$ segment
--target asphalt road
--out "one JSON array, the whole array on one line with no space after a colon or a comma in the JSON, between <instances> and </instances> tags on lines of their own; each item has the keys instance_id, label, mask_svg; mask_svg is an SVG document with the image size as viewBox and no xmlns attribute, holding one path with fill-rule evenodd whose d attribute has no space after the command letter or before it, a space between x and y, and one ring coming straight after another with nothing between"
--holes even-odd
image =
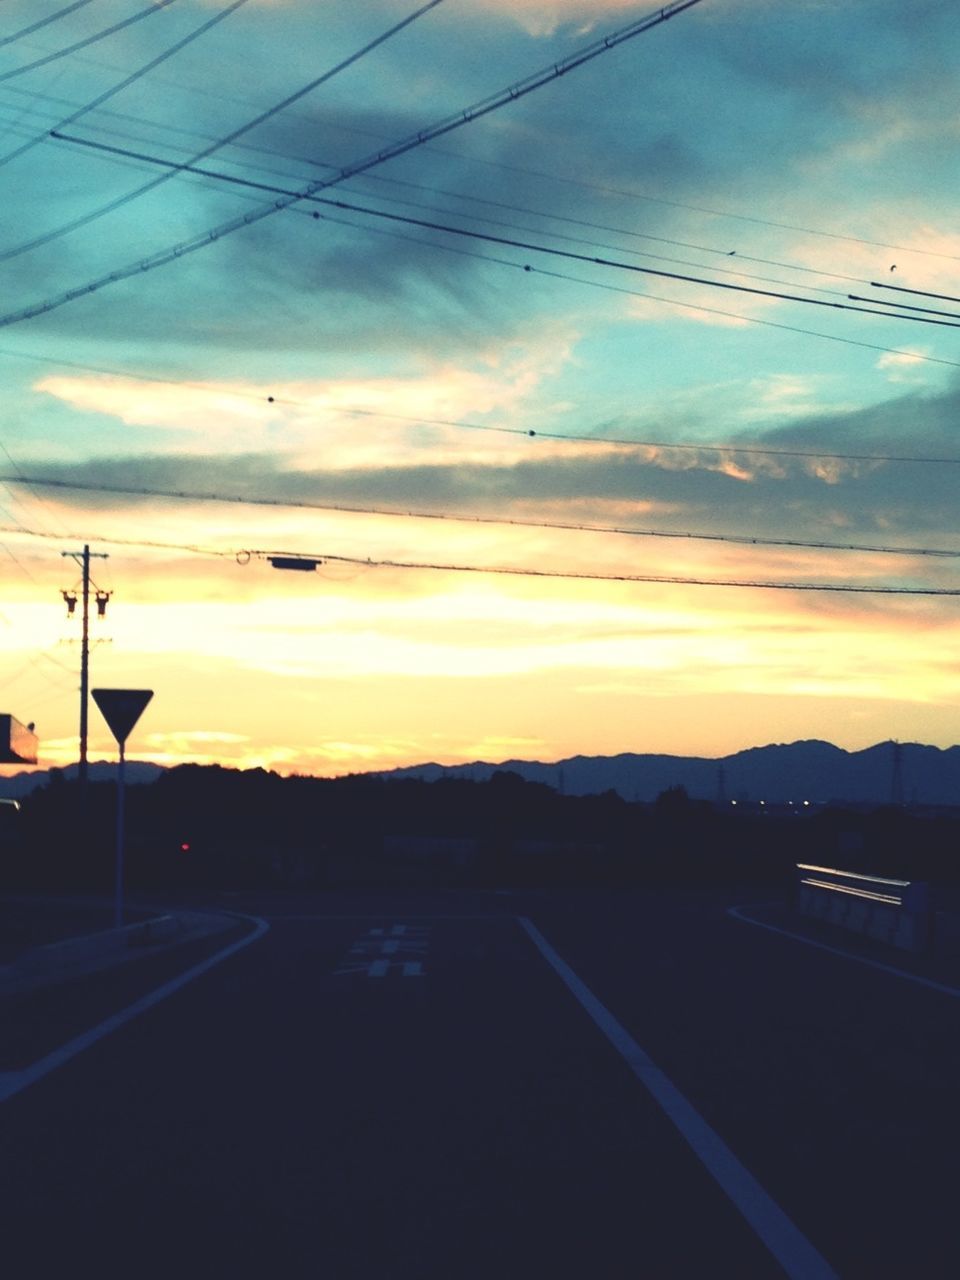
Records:
<instances>
[{"instance_id":1,"label":"asphalt road","mask_svg":"<svg viewBox=\"0 0 960 1280\"><path fill-rule=\"evenodd\" d=\"M269 923L263 935L58 1065L50 1052L221 948L255 937L247 925L194 954L87 981L10 1012L0 1033L0 1129L3 1133L0 1215L4 1268L20 1278L91 1269L99 1276L160 1273L412 1280L539 1277L660 1278L956 1277L960 1251L953 1225L960 1146L960 983L954 995L736 920L725 909L745 896L693 891L236 895L222 904ZM754 919L783 925L779 911L754 904Z\"/></svg>"}]
</instances>

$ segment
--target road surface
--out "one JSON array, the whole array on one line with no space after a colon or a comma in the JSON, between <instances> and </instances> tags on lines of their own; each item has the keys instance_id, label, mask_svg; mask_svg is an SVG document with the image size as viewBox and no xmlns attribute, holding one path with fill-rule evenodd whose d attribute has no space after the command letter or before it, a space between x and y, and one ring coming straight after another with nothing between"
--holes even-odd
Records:
<instances>
[{"instance_id":1,"label":"road surface","mask_svg":"<svg viewBox=\"0 0 960 1280\"><path fill-rule=\"evenodd\" d=\"M89 1267L99 1276L166 1273L411 1280L538 1277L681 1278L956 1277L960 1252L953 1227L960 1130L960 985L941 973L941 989L911 979L909 961L886 956L905 976L857 960L878 954L840 943L840 955L766 929L791 923L755 894L633 890L555 893L448 892L244 894L218 900L251 920L188 956L160 958L9 1006L0 1040L2 1254L10 1276L44 1276ZM170 979L195 965L210 966L177 988ZM154 1002L132 1017L123 1013L152 991Z\"/></svg>"}]
</instances>

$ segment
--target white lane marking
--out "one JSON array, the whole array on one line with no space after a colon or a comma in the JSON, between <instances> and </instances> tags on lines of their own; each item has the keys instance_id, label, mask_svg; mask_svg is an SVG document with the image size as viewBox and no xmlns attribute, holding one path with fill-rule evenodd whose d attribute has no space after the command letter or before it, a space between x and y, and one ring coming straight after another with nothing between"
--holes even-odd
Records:
<instances>
[{"instance_id":1,"label":"white lane marking","mask_svg":"<svg viewBox=\"0 0 960 1280\"><path fill-rule=\"evenodd\" d=\"M80 1034L30 1065L17 1071L0 1072L0 1103L8 1100L63 1065L95 1043L175 993L188 983L260 938L270 929L269 923L261 918L231 913L256 924L254 932L214 954L95 1026Z\"/></svg>"},{"instance_id":2,"label":"white lane marking","mask_svg":"<svg viewBox=\"0 0 960 1280\"><path fill-rule=\"evenodd\" d=\"M383 977L387 975L391 968L398 967L385 960L372 962L367 972L367 977ZM399 964L403 977L424 976L421 962L406 961Z\"/></svg>"},{"instance_id":3,"label":"white lane marking","mask_svg":"<svg viewBox=\"0 0 960 1280\"><path fill-rule=\"evenodd\" d=\"M669 1079L551 946L527 917L515 917L536 947L649 1092L720 1187L730 1199L791 1280L838 1280L836 1273Z\"/></svg>"},{"instance_id":4,"label":"white lane marking","mask_svg":"<svg viewBox=\"0 0 960 1280\"><path fill-rule=\"evenodd\" d=\"M960 998L960 988L920 976L871 958L859 956L835 946L812 939L778 926L754 919L742 913L746 910L746 906L727 908L727 913L742 922L761 928L850 961L870 967L928 988L954 998ZM762 906L782 905L779 903L764 903L760 904L746 904L753 907Z\"/></svg>"},{"instance_id":5,"label":"white lane marking","mask_svg":"<svg viewBox=\"0 0 960 1280\"><path fill-rule=\"evenodd\" d=\"M425 977L422 960L408 958L427 956L430 931L429 925L394 924L388 930L383 927L371 928L351 945L346 957L333 972L332 977L346 977L361 974L369 978L382 978L397 970L402 977Z\"/></svg>"}]
</instances>

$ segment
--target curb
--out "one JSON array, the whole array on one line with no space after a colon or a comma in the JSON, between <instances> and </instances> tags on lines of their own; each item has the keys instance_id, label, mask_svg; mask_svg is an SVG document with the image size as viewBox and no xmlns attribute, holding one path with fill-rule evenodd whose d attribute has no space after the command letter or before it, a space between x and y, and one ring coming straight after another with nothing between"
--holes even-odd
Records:
<instances>
[{"instance_id":1,"label":"curb","mask_svg":"<svg viewBox=\"0 0 960 1280\"><path fill-rule=\"evenodd\" d=\"M138 958L149 949L170 947L233 927L236 922L231 916L185 911L176 913L165 913L121 927L43 945L24 952L11 963L0 967L0 994L18 993L42 986L55 985Z\"/></svg>"}]
</instances>

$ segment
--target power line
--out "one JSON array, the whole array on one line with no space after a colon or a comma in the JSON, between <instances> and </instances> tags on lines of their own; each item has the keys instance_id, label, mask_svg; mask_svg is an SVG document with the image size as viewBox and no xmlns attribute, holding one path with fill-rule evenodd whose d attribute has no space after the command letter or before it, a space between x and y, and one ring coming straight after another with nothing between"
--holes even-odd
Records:
<instances>
[{"instance_id":1,"label":"power line","mask_svg":"<svg viewBox=\"0 0 960 1280\"><path fill-rule=\"evenodd\" d=\"M67 128L146 75L156 67L176 54L245 4L248 0L235 0L192 31L117 83L59 121L54 127L58 129ZM50 131L46 129L40 134L32 137L25 143L0 158L0 167L25 153L48 138Z\"/></svg>"},{"instance_id":2,"label":"power line","mask_svg":"<svg viewBox=\"0 0 960 1280\"><path fill-rule=\"evenodd\" d=\"M428 186L427 185L371 173L363 176L366 181L380 185L405 188L542 219L607 232L637 240L641 240L723 257L729 260L731 254L729 249L640 232L631 229L512 204L506 202ZM830 279L866 285L874 283L861 277L738 252L736 261L776 267L780 269ZM106 112L117 119L128 120L190 136L205 136L196 130L189 130L162 122L142 120L125 113ZM45 237L0 251L1 262L46 242ZM265 165L231 159L231 164L280 177L285 176L278 170ZM143 143L145 139L134 134L100 126L101 130L110 136ZM625 249L621 251L636 253L664 261L696 266L701 264L671 258L645 251ZM233 142L242 149L273 157L277 154L268 149L248 144ZM284 157L327 169L336 169L331 163L306 158ZM765 277L752 276L748 273L727 268L714 268L722 274L742 276L746 278L765 280ZM457 216L488 222L497 225L511 227L494 219L457 211ZM34 141L41 141L61 131L68 122L61 121ZM73 224L67 224L49 233L51 240L73 228ZM420 208L431 208L417 202L393 197L394 201ZM544 233L556 238L572 239L553 231ZM107 211L105 207L90 216L96 217ZM117 155L123 155L122 149L117 148ZM576 243L589 243L577 239Z\"/></svg>"},{"instance_id":3,"label":"power line","mask_svg":"<svg viewBox=\"0 0 960 1280\"><path fill-rule=\"evenodd\" d=\"M438 194L450 195L455 198L517 211L531 216L588 227L599 230L608 230L620 235L672 245L691 248L699 252L722 255L729 261L728 251L665 237L655 236L593 222L483 199L478 197L445 192L441 189ZM907 353L874 344L858 342L835 335L825 334L795 326L782 325L743 315L696 305L689 309L738 318L746 323L761 324L791 332L795 332L891 354L910 354L916 360L960 367L960 362L945 360L919 353ZM51 135L57 139L93 147L114 158L125 158L142 168L144 164L163 165L171 169L178 168L177 163L107 144L98 144L94 141L71 137L54 130ZM783 261L741 254L737 261L771 265L789 271L802 272L820 277L869 284L873 282L846 274L814 269ZM106 209L100 209L38 238L0 252L0 262L10 259L101 215ZM239 183L250 188L276 192L284 189L250 181L244 182L228 175L186 165L182 171L202 179L207 178L216 186L218 182ZM649 259L682 265L697 266L701 264L640 250L602 244L598 247L615 249ZM759 276L745 271L714 267L719 274L789 286L790 282ZM432 189L419 184L384 178L379 175L363 175L371 181L428 191ZM458 212L456 216L512 229L529 230L485 216ZM812 291L838 296L845 296L856 301L865 301L875 305L891 305L880 299L858 298L854 295L841 295L837 290L811 285ZM593 242L546 229L541 233L553 238L581 244L589 244ZM480 254L463 254L481 261L491 261L514 267L518 264ZM690 305L673 299L659 298L649 294L635 295L681 307ZM391 202L429 209L430 207L417 202L394 197ZM279 172L266 166L245 164L240 166L275 174ZM356 223L326 217L325 221L359 229ZM577 280L577 278L558 273L540 272L561 279ZM578 283L591 284L595 287L607 287L598 283L580 279ZM396 236L411 243L424 243L404 236ZM907 304L899 304L910 310L926 310ZM291 209L293 213L309 213L305 210ZM444 246L432 245L436 248L445 248L449 252L456 252ZM930 314L951 315L945 312L931 312ZM119 197L122 204L129 197ZM324 165L328 169L334 166Z\"/></svg>"},{"instance_id":4,"label":"power line","mask_svg":"<svg viewBox=\"0 0 960 1280\"><path fill-rule=\"evenodd\" d=\"M960 256L929 249L875 240L860 236L790 223L783 223L753 215L712 208L686 201L655 196L634 189L622 188L558 174L440 147L427 148L432 153L468 163L542 179L555 183L653 204L707 214L711 216L857 244L889 249L952 261L960 261ZM365 137L382 138L386 136L370 130L347 126L337 120L336 125L341 131ZM195 89L191 91L223 101L244 101L233 96ZM797 265L790 269L842 278L849 278ZM790 265L760 258L747 259L770 265ZM708 252L731 253L728 249L704 249ZM309 160L313 164L324 164L319 161Z\"/></svg>"},{"instance_id":5,"label":"power line","mask_svg":"<svg viewBox=\"0 0 960 1280\"><path fill-rule=\"evenodd\" d=\"M768 580L710 579L678 575L609 574L499 566L472 566L454 563L404 561L272 550L244 550L229 552L186 544L106 537L96 539L103 543L189 552L202 555L234 559L242 565L253 559L284 558L316 563L333 562L368 568L410 569L569 580L775 590L925 597L960 597L960 589L880 586L840 583L777 582ZM49 537L45 533L19 529L14 531L30 536Z\"/></svg>"},{"instance_id":6,"label":"power line","mask_svg":"<svg viewBox=\"0 0 960 1280\"><path fill-rule=\"evenodd\" d=\"M366 175L368 181L409 188L552 221L722 256L726 262L732 261L728 251L525 207L431 188L421 184L384 178L379 175ZM162 166L170 170L168 177L180 172L212 180L210 185L229 183L275 194L288 192L288 188L278 187L195 166L192 160L179 162L132 150L118 145L68 135L56 126L48 135L56 140L93 148L107 157L133 162L135 167ZM539 233L553 239L615 251L676 265L703 267L702 263L637 249L587 239L544 228ZM418 201L376 192L375 198L437 214L446 214L514 231L536 232L536 228L503 221L488 215L440 209ZM0 263L47 243L117 207L115 202L31 240L0 251ZM740 254L735 261L768 265L827 278L870 285L864 278L799 266L790 263ZM729 267L712 267L721 275L793 287L793 282L768 277ZM275 168L230 160L231 164L280 177L285 176ZM852 296L824 286L808 285L812 291L847 298ZM150 188L149 184L117 199L122 204ZM144 141L112 130L108 135L125 137L130 141ZM347 194L363 199L364 193L343 188Z\"/></svg>"},{"instance_id":7,"label":"power line","mask_svg":"<svg viewBox=\"0 0 960 1280\"><path fill-rule=\"evenodd\" d=\"M720 210L692 203L652 196L642 192L595 183L487 159L476 158L476 162L561 183L659 205L703 213L712 216L856 244L889 249L952 261L960 261L960 255L888 242L763 218L758 216ZM471 160L475 158L447 152L462 160Z\"/></svg>"},{"instance_id":8,"label":"power line","mask_svg":"<svg viewBox=\"0 0 960 1280\"><path fill-rule=\"evenodd\" d=\"M860 306L850 307L841 302L831 302L821 299L786 293L657 269L597 256L591 256L557 248L452 226L430 220L420 219L319 197L308 197L313 201L349 211L432 230L581 262L624 270L685 283L692 283L757 296L879 316L890 319L908 320L943 327L960 328L960 316L955 316L951 322L928 319L924 316L897 314ZM237 179L211 172L210 176L220 177L227 181L235 181L246 184L247 180Z\"/></svg>"},{"instance_id":9,"label":"power line","mask_svg":"<svg viewBox=\"0 0 960 1280\"><path fill-rule=\"evenodd\" d=\"M604 447L681 451L716 454L849 462L960 466L960 457L852 452L771 447L739 442L699 442L658 440L533 429L404 414L382 409L373 410L337 404L328 408L333 413L473 431ZM0 348L0 355L119 378L193 390L218 397L224 394L224 388L193 381L68 360L44 354ZM543 274L595 288L610 290L687 309L715 311L698 304L688 304L573 276L530 268L531 273ZM754 323L887 353L926 359L960 368L960 362L938 361L934 358L756 319ZM317 409L310 401L266 392L252 392L230 386L228 395L256 403L308 409ZM525 270L523 265L471 253L482 260ZM446 246L436 246L451 252L463 252ZM729 312L718 312L725 316L736 316Z\"/></svg>"},{"instance_id":10,"label":"power line","mask_svg":"<svg viewBox=\"0 0 960 1280\"><path fill-rule=\"evenodd\" d=\"M5 47L27 36L91 3L91 0L74 0L74 2L59 10L43 18L38 20L14 33L0 39L0 47Z\"/></svg>"},{"instance_id":11,"label":"power line","mask_svg":"<svg viewBox=\"0 0 960 1280\"><path fill-rule=\"evenodd\" d=\"M11 454L5 443L0 438L0 449L9 463L18 474L22 475L22 469L17 461ZM37 503L44 507L47 505L41 497L25 486L32 495Z\"/></svg>"},{"instance_id":12,"label":"power line","mask_svg":"<svg viewBox=\"0 0 960 1280\"><path fill-rule=\"evenodd\" d=\"M37 578L14 553L5 542L2 547L6 554L28 579L36 584ZM12 466L19 472L20 469L4 443L0 440L0 448ZM15 513L8 511L4 513L15 519ZM11 531L22 532L22 528L17 528ZM11 492L10 497L17 501ZM9 486L5 484L5 488L10 491ZM4 621L8 621L4 615Z\"/></svg>"},{"instance_id":13,"label":"power line","mask_svg":"<svg viewBox=\"0 0 960 1280\"><path fill-rule=\"evenodd\" d=\"M717 209L687 201L651 195L646 192L571 177L440 147L429 146L428 151L467 163L541 179L558 184L606 194L610 194L645 203L702 213L715 217L857 244L889 249L952 261L960 260L960 255L951 254L792 223L785 223L727 209ZM737 256L746 260L839 279L860 279L814 268L746 255L737 250ZM247 99L193 86L176 85L194 95L213 98L218 101L247 104ZM345 125L339 119L332 123L341 131L362 137L383 138L387 136L374 131ZM730 254L731 250L667 240L667 242L712 253ZM335 167L311 158L301 158L304 162L325 167ZM162 123L161 127L180 132L196 132ZM316 123L314 119L301 114L298 118L312 125ZM273 155L272 150L249 148ZM116 112L122 118L137 118ZM399 181L377 177L379 181ZM13 86L13 92L24 92ZM894 287L877 284L876 287ZM403 183L414 187L419 184Z\"/></svg>"},{"instance_id":14,"label":"power line","mask_svg":"<svg viewBox=\"0 0 960 1280\"><path fill-rule=\"evenodd\" d=\"M278 197L269 205L225 222L208 231L41 302L0 317L0 328L44 314L107 286L168 264L186 255L207 247L225 236L242 229L313 195L317 192L407 153L522 98L619 45L659 25L682 12L699 4L702 0L676 0L652 15L628 25L526 79L515 84L342 169L331 178L314 180L298 193Z\"/></svg>"},{"instance_id":15,"label":"power line","mask_svg":"<svg viewBox=\"0 0 960 1280\"><path fill-rule=\"evenodd\" d=\"M93 148L105 154L150 165L160 165L214 180L213 185L229 183L275 194L289 193L289 189L273 186L194 166L192 161L180 163L118 146L75 137L54 129L50 134L54 139ZM436 194L511 211L546 220L560 222L637 239L693 249L699 252L723 255L725 261L731 261L727 251L616 227L472 196L462 196L440 189ZM536 228L503 221L486 214L473 214L461 211L445 210L407 198L383 195L377 192L375 198L436 214L448 214L508 230L536 233ZM668 257L662 254L587 239L544 228L538 233L554 239L580 245L586 245L679 265L702 267L702 263ZM794 266L793 264L739 255L737 261L760 263L866 285L871 282L861 278ZM714 271L722 275L793 287L793 282L774 279L727 267L712 267ZM379 175L365 175L368 181L412 188L427 192L433 190L421 184L386 179ZM810 285L812 291L839 297L853 297L836 289ZM283 176L276 169L230 161L240 167L266 172L278 177ZM0 262L18 251L0 251ZM341 188L349 195L364 198L363 193Z\"/></svg>"},{"instance_id":16,"label":"power line","mask_svg":"<svg viewBox=\"0 0 960 1280\"><path fill-rule=\"evenodd\" d=\"M34 238L3 251L0 260L7 260L46 244L87 225L120 208L169 181L197 161L211 155L270 119L284 109L350 67L445 0L428 0L422 6L371 41L278 103L272 106L219 140L215 141L194 155L189 162L171 162L168 171L98 207ZM57 128L48 135L55 138L62 136Z\"/></svg>"},{"instance_id":17,"label":"power line","mask_svg":"<svg viewBox=\"0 0 960 1280\"><path fill-rule=\"evenodd\" d=\"M68 490L200 502L213 502L287 509L301 509L347 514L537 529L652 538L705 541L731 544L938 558L957 558L960 550L777 539L743 534L716 534L685 531L664 531L584 523L531 520L498 516L471 515L419 510L401 510L371 506L252 495L230 495L142 486L96 483L48 478L0 475L0 483L34 484Z\"/></svg>"},{"instance_id":18,"label":"power line","mask_svg":"<svg viewBox=\"0 0 960 1280\"><path fill-rule=\"evenodd\" d=\"M25 576L35 583L38 581L35 576L14 553L6 543L0 545L9 558ZM4 619L9 625L9 621L4 613Z\"/></svg>"},{"instance_id":19,"label":"power line","mask_svg":"<svg viewBox=\"0 0 960 1280\"><path fill-rule=\"evenodd\" d=\"M752 589L927 597L960 597L960 588L920 588L839 584L778 582L762 580L710 579L676 576L609 574L511 567L486 567L440 562L427 562L367 559L337 555L292 553L288 552L251 550L248 555L259 558L288 558L314 561L318 565L331 562L374 568L406 569L573 580Z\"/></svg>"},{"instance_id":20,"label":"power line","mask_svg":"<svg viewBox=\"0 0 960 1280\"><path fill-rule=\"evenodd\" d=\"M192 553L206 557L235 559L238 553L194 544L186 544L155 540L106 536L87 537L86 535L68 534L61 535L22 526L0 525L0 532L13 533L32 538L81 541L85 540L112 545L118 545L161 550L172 550Z\"/></svg>"},{"instance_id":21,"label":"power line","mask_svg":"<svg viewBox=\"0 0 960 1280\"><path fill-rule=\"evenodd\" d=\"M680 300L547 269L494 256L365 226L349 220L292 208L292 213L315 218L371 234L390 236L417 245L507 267L527 273L576 283L586 287L604 290L659 303L684 310L735 319L743 323L816 338L883 354L907 357L913 361L937 364L960 369L960 362L915 351L889 347L879 344L751 316L699 303L684 302ZM890 461L922 461L918 458L888 459ZM561 436L555 438L590 439L585 437ZM812 454L808 456L828 456Z\"/></svg>"},{"instance_id":22,"label":"power line","mask_svg":"<svg viewBox=\"0 0 960 1280\"><path fill-rule=\"evenodd\" d=\"M314 203L380 219L465 238L584 263L754 296L877 316L885 319L904 320L941 327L960 328L960 314L948 321L929 318L925 315L896 313L868 307L827 300L648 267L598 255L591 255L456 226L430 219L417 218L340 200L298 193L276 186L190 164L164 160L160 157L54 131L52 136L58 140L164 167L172 171L193 173L229 184L275 194L288 203L304 199Z\"/></svg>"},{"instance_id":23,"label":"power line","mask_svg":"<svg viewBox=\"0 0 960 1280\"><path fill-rule=\"evenodd\" d=\"M641 232L631 229L527 207L465 193L451 191L397 178L389 178L381 174L370 173L363 176L364 180L379 185L405 188L507 211L596 230L604 231L631 238L728 258L732 256L730 249ZM893 287L877 284L862 277L820 268L815 268L795 263L748 254L738 250L736 256L738 261L773 267L798 273L877 287ZM151 128L194 137L206 137L209 142L213 140L196 129L187 129L164 122L146 120L127 113L108 111L103 113L117 119L146 125ZM275 151L249 143L233 142L232 146L275 158L284 158L294 162L308 164L312 166L336 170L336 165L308 157L279 156ZM279 170L265 165L231 159L230 163L243 168L251 169L277 176L283 176ZM125 138L129 141L144 142L144 137L99 125L108 136ZM0 262L32 247L33 241L0 253ZM496 162L480 161L517 172L545 176L537 171L522 169L517 166L499 166ZM741 275L750 278L764 279L762 277L750 277L748 273L715 268L725 274ZM52 131L63 130L75 117L51 126ZM653 254L647 253L643 255L670 262L676 260ZM663 202L686 208L699 208L696 206L688 206L676 201ZM45 131L34 142L46 140L51 131ZM445 152L441 149L427 148L442 154L458 155L459 153ZM418 207L426 207L411 201L399 201ZM575 185L591 188L592 184L579 182ZM370 131L350 130L368 135ZM458 212L458 216L477 217ZM67 101L50 97L51 101ZM724 216L737 217L742 215L729 214ZM49 95L32 95L39 97L49 97ZM461 159L474 159L462 155ZM701 265L688 262L684 265ZM653 197L641 197L636 198L653 199ZM901 292L915 292L907 289ZM14 92L24 92L15 88Z\"/></svg>"},{"instance_id":24,"label":"power line","mask_svg":"<svg viewBox=\"0 0 960 1280\"><path fill-rule=\"evenodd\" d=\"M701 303L691 303L641 290L632 289L462 248L365 225L326 214L311 213L308 209L292 208L290 212L370 234L384 236L427 248L546 277L658 303L683 310L734 319L746 324L815 338L881 354L905 357L912 361L936 364L952 368L960 368L960 362L915 351L896 348L743 314ZM934 459L914 457L903 458L846 455L853 460L896 461L930 461ZM606 438L569 435L558 435L552 438L603 442ZM638 444L644 442L625 440L608 443ZM844 456L812 453L795 456ZM500 428L476 426L472 429L509 430ZM517 431L521 434L551 434Z\"/></svg>"},{"instance_id":25,"label":"power line","mask_svg":"<svg viewBox=\"0 0 960 1280\"><path fill-rule=\"evenodd\" d=\"M533 274L575 282L582 285L636 297L695 312L737 319L749 324L817 338L880 353L909 357L910 360L960 368L960 362L907 350L893 348L848 337L811 330L804 327L777 322L709 306L702 303L690 303L649 293L584 278L531 265L525 265L522 269Z\"/></svg>"},{"instance_id":26,"label":"power line","mask_svg":"<svg viewBox=\"0 0 960 1280\"><path fill-rule=\"evenodd\" d=\"M547 228L536 228L503 221L484 214L472 214L461 211L445 210L412 200L378 195L375 198L425 211L435 215L450 215L508 230L544 235L556 240L618 252L671 264L701 268L704 264L688 260L669 257L665 255L570 235ZM517 207L516 211L540 218L576 224L596 230L612 231L617 234L667 243L682 243L669 241L664 237L647 236L623 229L594 224L581 219L570 218ZM714 271L721 275L793 287L793 282L753 274L748 271L726 267L712 267ZM836 289L810 285L812 291L839 297L849 296ZM362 193L347 190L345 194L362 198ZM716 253L720 251L697 247L699 251ZM738 261L758 261L743 255ZM795 269L789 264L777 264L788 270ZM479 201L492 206L501 202ZM725 261L730 261L729 255L724 254ZM513 207L503 204L505 210ZM224 181L229 175L221 175Z\"/></svg>"},{"instance_id":27,"label":"power line","mask_svg":"<svg viewBox=\"0 0 960 1280\"><path fill-rule=\"evenodd\" d=\"M41 57L4 73L0 74L0 83L4 82L67 56L98 42L172 5L177 0L154 0L146 8L118 22L71 45Z\"/></svg>"},{"instance_id":28,"label":"power line","mask_svg":"<svg viewBox=\"0 0 960 1280\"><path fill-rule=\"evenodd\" d=\"M473 252L432 241L426 241L398 233L360 225L347 219L333 217L326 214L311 214L309 210L292 208L289 211L307 217L322 218L325 222L350 228L364 233L385 236L442 252L450 253L479 261L488 262L533 274L576 283L586 287L614 292L673 307L694 312L736 319L746 324L774 329L783 332L793 333L883 354L906 357L915 362L930 363L953 368L960 368L960 362L912 350L906 350L814 330L801 326L783 323L709 306L703 303L689 303L644 291L633 290L561 272L554 271L477 252ZM800 453L795 456L827 457L834 456L849 456L857 460L926 462L941 461L952 463L957 459L938 459L922 457L887 457L879 455L836 455L811 453L807 455ZM805 271L840 279L854 279L854 277L842 276L830 272L818 273L804 267L757 258L749 258L743 254L744 260L759 262L767 261L790 270ZM446 425L470 425L474 430L507 431L511 430L506 428L483 427L470 424L447 423ZM593 442L593 437L569 435L555 437L562 439L575 439ZM203 170L187 171L203 181ZM658 255L642 254L644 256L670 261ZM122 371L106 371L116 372L118 376L134 376ZM627 440L613 443L633 444L642 442ZM25 354L24 358L43 359L43 357ZM755 278L746 273L734 273L729 272L725 274L740 274L750 278ZM293 404L300 402L291 400L281 402ZM94 368L91 366L75 366L71 367ZM69 366L71 362L63 361L62 364ZM148 381L151 375L142 375ZM187 383L181 383L177 385L198 385ZM429 423L431 419L418 419ZM0 262L5 256L0 252ZM257 187L256 182L247 185ZM704 251L715 252L719 251L705 249ZM160 381L174 381L172 380L153 379ZM525 434L517 429L516 434ZM883 300L870 300L877 303ZM557 233L547 232L549 236ZM623 234L632 234L624 230ZM716 446L723 449L728 446ZM634 253L639 251L625 250ZM245 393L236 392L239 396ZM773 454L779 451L771 450Z\"/></svg>"},{"instance_id":29,"label":"power line","mask_svg":"<svg viewBox=\"0 0 960 1280\"><path fill-rule=\"evenodd\" d=\"M960 319L960 314L937 309L922 307L915 304L905 303L898 300L889 300L881 298L867 298L852 294L847 294L849 300L857 302L868 302L874 305L897 307L908 310L920 312L927 315L946 316L956 320Z\"/></svg>"},{"instance_id":30,"label":"power line","mask_svg":"<svg viewBox=\"0 0 960 1280\"><path fill-rule=\"evenodd\" d=\"M895 292L952 302L960 304L960 298L953 295L949 295L913 289L900 286L895 286L881 282L869 281L872 287L890 290Z\"/></svg>"},{"instance_id":31,"label":"power line","mask_svg":"<svg viewBox=\"0 0 960 1280\"><path fill-rule=\"evenodd\" d=\"M371 182L400 186L514 212L616 234L632 238L729 258L732 254L729 249L661 236L612 225L511 204L482 197L428 187L423 184L372 174L363 176ZM760 265L770 266L825 278L863 284L873 283L860 277L747 254L737 251L737 260ZM324 164L328 169L334 166Z\"/></svg>"}]
</instances>

